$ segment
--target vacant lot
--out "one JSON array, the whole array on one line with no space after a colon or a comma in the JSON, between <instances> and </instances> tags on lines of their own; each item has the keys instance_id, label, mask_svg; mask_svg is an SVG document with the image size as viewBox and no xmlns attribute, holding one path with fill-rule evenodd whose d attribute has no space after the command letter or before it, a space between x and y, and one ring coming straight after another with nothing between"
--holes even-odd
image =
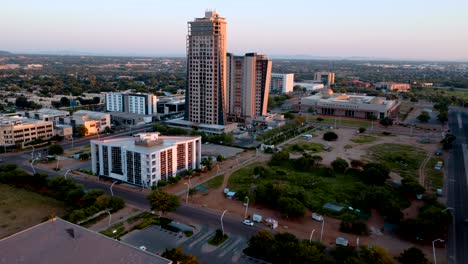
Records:
<instances>
[{"instance_id":1,"label":"vacant lot","mask_svg":"<svg viewBox=\"0 0 468 264\"><path fill-rule=\"evenodd\" d=\"M51 216L63 216L65 209L64 204L51 198L39 195L39 194L22 189L11 187L7 185L0 184L0 239L40 223L45 219Z\"/></svg>"},{"instance_id":2,"label":"vacant lot","mask_svg":"<svg viewBox=\"0 0 468 264\"><path fill-rule=\"evenodd\" d=\"M386 165L393 171L399 173L403 177L411 177L418 178L418 171L419 167L427 155L426 151L420 148L410 145L405 145L390 143L383 143L385 144L374 145L369 148L369 152L371 160L375 160Z\"/></svg>"},{"instance_id":3,"label":"vacant lot","mask_svg":"<svg viewBox=\"0 0 468 264\"><path fill-rule=\"evenodd\" d=\"M270 183L277 186L286 191L287 193L302 197L305 206L313 210L321 211L324 203L329 202L333 202L341 204L351 204L353 197L360 188L361 183L351 176L342 174L338 174L334 177L327 177L327 172L325 168L317 168L313 170L300 171L291 164L285 164L280 167L275 166L270 167L266 164L261 164L257 163L234 172L229 179L228 188L243 193L248 193L260 186L264 186ZM266 171L262 176L254 176L254 168L258 166L264 167Z\"/></svg>"}]
</instances>

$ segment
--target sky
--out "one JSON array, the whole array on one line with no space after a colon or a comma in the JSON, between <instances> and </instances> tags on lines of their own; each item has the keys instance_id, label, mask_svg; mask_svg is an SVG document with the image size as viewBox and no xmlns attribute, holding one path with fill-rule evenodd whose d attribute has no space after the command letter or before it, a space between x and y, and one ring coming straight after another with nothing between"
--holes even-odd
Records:
<instances>
[{"instance_id":1,"label":"sky","mask_svg":"<svg viewBox=\"0 0 468 264\"><path fill-rule=\"evenodd\" d=\"M111 55L177 55L184 56L187 31L187 22L204 15L205 10L214 9L227 20L227 51L237 54L256 52L275 57L301 55L324 57L367 57L372 58L468 61L468 0L309 0L237 0L233 1L187 0L86 0L74 1L52 0L6 0L0 4L0 50L23 53L67 51Z\"/></svg>"}]
</instances>

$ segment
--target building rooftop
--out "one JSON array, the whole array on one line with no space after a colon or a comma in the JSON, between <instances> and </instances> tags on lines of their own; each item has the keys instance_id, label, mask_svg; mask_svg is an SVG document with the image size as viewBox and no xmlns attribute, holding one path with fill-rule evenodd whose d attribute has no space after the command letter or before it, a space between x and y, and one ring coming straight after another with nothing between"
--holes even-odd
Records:
<instances>
[{"instance_id":1,"label":"building rooftop","mask_svg":"<svg viewBox=\"0 0 468 264\"><path fill-rule=\"evenodd\" d=\"M55 218L20 232L4 239L0 240L0 249L1 253L0 260L1 263L61 264L103 263L122 264L126 263L145 264L169 264L171 261L151 253L139 249L69 222L59 218Z\"/></svg>"},{"instance_id":2,"label":"building rooftop","mask_svg":"<svg viewBox=\"0 0 468 264\"><path fill-rule=\"evenodd\" d=\"M73 113L74 116L88 116L93 119L100 119L102 115L109 114L109 113L98 112L94 111L84 110L79 110Z\"/></svg>"},{"instance_id":3,"label":"building rooftop","mask_svg":"<svg viewBox=\"0 0 468 264\"><path fill-rule=\"evenodd\" d=\"M394 100L388 100L384 97L368 96L364 94L338 94L324 95L323 93L320 93L304 98L305 99L319 100L323 102L338 103L344 103L367 104L374 104L385 105Z\"/></svg>"},{"instance_id":4,"label":"building rooftop","mask_svg":"<svg viewBox=\"0 0 468 264\"><path fill-rule=\"evenodd\" d=\"M45 121L28 118L15 115L15 116L0 115L0 125L17 125L32 124L44 122L51 122L49 121Z\"/></svg>"},{"instance_id":5,"label":"building rooftop","mask_svg":"<svg viewBox=\"0 0 468 264\"><path fill-rule=\"evenodd\" d=\"M133 149L137 150L141 150L144 152L155 152L175 145L178 143L183 142L187 140L191 140L202 137L196 136L160 136L159 132L154 132L152 133L140 133L136 134L132 137L126 137L105 139L93 140L92 139L92 143L100 142L105 143L118 143L119 146Z\"/></svg>"},{"instance_id":6,"label":"building rooftop","mask_svg":"<svg viewBox=\"0 0 468 264\"><path fill-rule=\"evenodd\" d=\"M146 115L133 113L121 112L111 112L109 113L112 117L113 116L124 118L133 118L148 117L152 117L152 115Z\"/></svg>"},{"instance_id":7,"label":"building rooftop","mask_svg":"<svg viewBox=\"0 0 468 264\"><path fill-rule=\"evenodd\" d=\"M30 113L38 113L48 115L69 115L69 113L70 112L56 109L47 108L43 108L34 111L30 111Z\"/></svg>"}]
</instances>

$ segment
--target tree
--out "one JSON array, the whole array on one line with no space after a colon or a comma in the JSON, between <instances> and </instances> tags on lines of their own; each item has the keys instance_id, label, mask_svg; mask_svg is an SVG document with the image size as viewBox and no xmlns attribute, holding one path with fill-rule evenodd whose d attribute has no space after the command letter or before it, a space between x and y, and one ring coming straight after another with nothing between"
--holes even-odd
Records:
<instances>
[{"instance_id":1,"label":"tree","mask_svg":"<svg viewBox=\"0 0 468 264\"><path fill-rule=\"evenodd\" d=\"M113 133L112 129L108 126L107 125L104 129L104 133L108 134Z\"/></svg>"},{"instance_id":2,"label":"tree","mask_svg":"<svg viewBox=\"0 0 468 264\"><path fill-rule=\"evenodd\" d=\"M419 184L415 179L411 178L406 178L401 180L402 185L401 186L404 191L410 193L412 193L417 195L422 194L426 191L424 187Z\"/></svg>"},{"instance_id":3,"label":"tree","mask_svg":"<svg viewBox=\"0 0 468 264\"><path fill-rule=\"evenodd\" d=\"M422 111L420 115L417 118L420 122L425 123L426 123L430 120L430 116L428 112L426 111Z\"/></svg>"},{"instance_id":4,"label":"tree","mask_svg":"<svg viewBox=\"0 0 468 264\"><path fill-rule=\"evenodd\" d=\"M82 160L88 160L90 156L89 153L82 153L81 155L80 153L79 159Z\"/></svg>"},{"instance_id":5,"label":"tree","mask_svg":"<svg viewBox=\"0 0 468 264\"><path fill-rule=\"evenodd\" d=\"M70 105L70 100L66 97L62 97L60 100L60 105L65 107L69 107Z\"/></svg>"},{"instance_id":6,"label":"tree","mask_svg":"<svg viewBox=\"0 0 468 264\"><path fill-rule=\"evenodd\" d=\"M279 165L283 162L285 161L289 161L289 152L285 150L283 150L279 152L274 154L271 159L270 162L271 165Z\"/></svg>"},{"instance_id":7,"label":"tree","mask_svg":"<svg viewBox=\"0 0 468 264\"><path fill-rule=\"evenodd\" d=\"M364 263L383 264L393 264L394 262L392 258L389 254L387 250L381 247L377 246L363 246L359 252L360 259L364 261Z\"/></svg>"},{"instance_id":8,"label":"tree","mask_svg":"<svg viewBox=\"0 0 468 264\"><path fill-rule=\"evenodd\" d=\"M344 173L345 171L349 166L348 162L347 161L343 159L338 157L331 163L332 166L335 171L340 173Z\"/></svg>"},{"instance_id":9,"label":"tree","mask_svg":"<svg viewBox=\"0 0 468 264\"><path fill-rule=\"evenodd\" d=\"M212 162L211 157L207 157L209 158L205 158L201 161L201 165L205 166L208 170L209 171L211 171L212 167Z\"/></svg>"},{"instance_id":10,"label":"tree","mask_svg":"<svg viewBox=\"0 0 468 264\"><path fill-rule=\"evenodd\" d=\"M446 111L440 111L438 115L438 120L442 123L446 122L447 120L448 122L448 112Z\"/></svg>"},{"instance_id":11,"label":"tree","mask_svg":"<svg viewBox=\"0 0 468 264\"><path fill-rule=\"evenodd\" d=\"M64 150L62 146L60 145L55 144L50 146L49 146L48 150L48 154L51 155L59 155L63 154Z\"/></svg>"},{"instance_id":12,"label":"tree","mask_svg":"<svg viewBox=\"0 0 468 264\"><path fill-rule=\"evenodd\" d=\"M218 155L216 159L219 163L220 162L224 160L224 157L222 155Z\"/></svg>"},{"instance_id":13,"label":"tree","mask_svg":"<svg viewBox=\"0 0 468 264\"><path fill-rule=\"evenodd\" d=\"M167 212L171 212L176 210L180 205L180 202L177 196L160 191L156 190L157 191L152 191L147 197L151 207L151 210L155 210L160 211L162 215L166 214Z\"/></svg>"},{"instance_id":14,"label":"tree","mask_svg":"<svg viewBox=\"0 0 468 264\"><path fill-rule=\"evenodd\" d=\"M187 255L183 253L181 248L179 247L175 247L177 248L167 249L167 247L161 256L170 260L174 263L187 264L197 264L201 263L196 259L196 257L191 255Z\"/></svg>"},{"instance_id":15,"label":"tree","mask_svg":"<svg viewBox=\"0 0 468 264\"><path fill-rule=\"evenodd\" d=\"M403 264L428 264L429 262L422 251L418 248L414 247L412 247L403 251L397 258L398 262L402 263Z\"/></svg>"},{"instance_id":16,"label":"tree","mask_svg":"<svg viewBox=\"0 0 468 264\"><path fill-rule=\"evenodd\" d=\"M79 137L82 137L87 135L88 133L88 129L83 125L79 125L76 127L76 131Z\"/></svg>"},{"instance_id":17,"label":"tree","mask_svg":"<svg viewBox=\"0 0 468 264\"><path fill-rule=\"evenodd\" d=\"M314 162L314 164L317 168L320 164L321 161L322 163L323 158L321 156L317 155L313 155L311 158Z\"/></svg>"},{"instance_id":18,"label":"tree","mask_svg":"<svg viewBox=\"0 0 468 264\"><path fill-rule=\"evenodd\" d=\"M361 175L363 179L363 181L370 184L381 185L389 178L389 174L390 172L389 168L382 164L378 163L368 163L364 165L362 174Z\"/></svg>"},{"instance_id":19,"label":"tree","mask_svg":"<svg viewBox=\"0 0 468 264\"><path fill-rule=\"evenodd\" d=\"M20 96L16 99L15 103L16 107L21 108L29 108L30 104L25 96Z\"/></svg>"},{"instance_id":20,"label":"tree","mask_svg":"<svg viewBox=\"0 0 468 264\"><path fill-rule=\"evenodd\" d=\"M386 117L382 119L381 119L379 123L384 126L386 127L394 125L393 124L393 120L391 118L387 117Z\"/></svg>"},{"instance_id":21,"label":"tree","mask_svg":"<svg viewBox=\"0 0 468 264\"><path fill-rule=\"evenodd\" d=\"M366 128L362 127L361 127L358 129L359 133L364 133L366 130Z\"/></svg>"},{"instance_id":22,"label":"tree","mask_svg":"<svg viewBox=\"0 0 468 264\"><path fill-rule=\"evenodd\" d=\"M319 122L325 121L324 120L324 118L318 117L315 119Z\"/></svg>"},{"instance_id":23,"label":"tree","mask_svg":"<svg viewBox=\"0 0 468 264\"><path fill-rule=\"evenodd\" d=\"M280 212L286 217L302 217L305 213L305 206L299 200L295 198L286 197L282 197L278 199L277 206Z\"/></svg>"},{"instance_id":24,"label":"tree","mask_svg":"<svg viewBox=\"0 0 468 264\"><path fill-rule=\"evenodd\" d=\"M335 133L331 131L324 133L323 138L324 140L329 141L334 141L338 139L338 135Z\"/></svg>"}]
</instances>

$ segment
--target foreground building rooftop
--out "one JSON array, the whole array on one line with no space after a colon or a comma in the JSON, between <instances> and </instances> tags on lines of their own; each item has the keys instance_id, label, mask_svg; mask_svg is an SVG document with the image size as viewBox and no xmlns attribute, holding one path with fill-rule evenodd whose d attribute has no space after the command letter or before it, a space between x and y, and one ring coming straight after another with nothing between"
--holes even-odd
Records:
<instances>
[{"instance_id":1,"label":"foreground building rooftop","mask_svg":"<svg viewBox=\"0 0 468 264\"><path fill-rule=\"evenodd\" d=\"M122 264L126 263L145 264L170 264L171 261L151 253L139 249L69 222L59 218L55 218L20 232L4 239L0 240L0 263L63 264L101 263Z\"/></svg>"}]
</instances>

